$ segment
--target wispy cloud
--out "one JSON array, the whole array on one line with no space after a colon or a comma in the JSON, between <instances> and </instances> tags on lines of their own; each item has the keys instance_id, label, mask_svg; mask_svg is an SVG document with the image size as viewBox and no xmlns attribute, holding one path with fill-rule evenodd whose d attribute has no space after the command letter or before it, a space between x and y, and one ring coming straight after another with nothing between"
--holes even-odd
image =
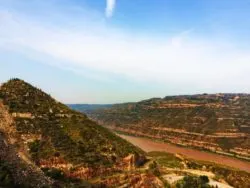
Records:
<instances>
[{"instance_id":1,"label":"wispy cloud","mask_svg":"<svg viewBox=\"0 0 250 188\"><path fill-rule=\"evenodd\" d=\"M115 8L116 0L106 0L106 9L105 13L107 18L113 17L112 16Z\"/></svg>"},{"instance_id":2,"label":"wispy cloud","mask_svg":"<svg viewBox=\"0 0 250 188\"><path fill-rule=\"evenodd\" d=\"M217 88L226 87L225 83L236 86L239 81L242 88L249 86L250 75L248 71L250 68L250 61L249 50L242 51L229 42L207 39L198 38L189 30L172 36L157 38L150 35L138 35L125 32L113 26L105 25L101 19L92 24L90 15L84 11L84 14L76 17L67 17L67 19L58 17L60 11L53 7L53 11L54 15L50 15L50 19L40 19L27 15L21 10L8 10L2 9L0 12L0 48L8 48L15 52L20 52L26 55L41 60L46 56L46 63L49 58L54 59L50 63L56 66L69 69L78 72L87 68L98 75L102 74L105 75L121 76L127 79L140 82L157 83L161 84L163 87L169 85L175 85L181 88L190 85L206 89ZM112 10L114 6L114 1L108 1L109 16L111 16ZM49 23L56 18L62 21L57 25Z\"/></svg>"}]
</instances>

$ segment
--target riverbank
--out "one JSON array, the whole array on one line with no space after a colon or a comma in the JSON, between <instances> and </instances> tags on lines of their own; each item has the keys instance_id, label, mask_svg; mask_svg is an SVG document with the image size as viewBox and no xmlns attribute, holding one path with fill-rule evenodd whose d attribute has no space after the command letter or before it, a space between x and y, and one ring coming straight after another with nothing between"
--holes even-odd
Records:
<instances>
[{"instance_id":1,"label":"riverbank","mask_svg":"<svg viewBox=\"0 0 250 188\"><path fill-rule=\"evenodd\" d=\"M177 153L183 155L188 158L202 161L206 161L215 163L238 169L249 172L250 174L250 162L239 160L235 158L230 157L221 155L218 154L205 152L193 149L181 147L167 143L160 142L156 141L152 141L152 139L131 136L119 134L117 134L121 137L125 139L135 145L139 147L143 150L147 152L156 151L166 152L175 154Z\"/></svg>"}]
</instances>

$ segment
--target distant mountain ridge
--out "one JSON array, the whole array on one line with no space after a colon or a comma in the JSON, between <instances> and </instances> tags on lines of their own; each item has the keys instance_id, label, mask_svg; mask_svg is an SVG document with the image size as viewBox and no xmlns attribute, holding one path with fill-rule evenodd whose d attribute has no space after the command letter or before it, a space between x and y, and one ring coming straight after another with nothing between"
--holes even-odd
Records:
<instances>
[{"instance_id":1,"label":"distant mountain ridge","mask_svg":"<svg viewBox=\"0 0 250 188\"><path fill-rule=\"evenodd\" d=\"M113 104L67 104L67 106L69 106L71 108L80 112L87 113L97 109L102 109L109 108L113 106Z\"/></svg>"},{"instance_id":2,"label":"distant mountain ridge","mask_svg":"<svg viewBox=\"0 0 250 188\"><path fill-rule=\"evenodd\" d=\"M168 96L164 98L154 98L134 103L127 103L114 105L110 108L94 110L87 114L97 122L113 130L125 133L139 136L143 136L173 143L179 145L203 149L223 154L235 156L250 160L250 94L238 94L222 93L220 94L181 95L179 96Z\"/></svg>"}]
</instances>

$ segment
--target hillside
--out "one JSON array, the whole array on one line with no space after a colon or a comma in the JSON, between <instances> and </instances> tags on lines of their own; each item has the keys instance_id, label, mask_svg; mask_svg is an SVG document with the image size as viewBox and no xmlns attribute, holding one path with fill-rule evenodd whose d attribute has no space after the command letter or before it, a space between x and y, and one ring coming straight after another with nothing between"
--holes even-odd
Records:
<instances>
[{"instance_id":1,"label":"hillside","mask_svg":"<svg viewBox=\"0 0 250 188\"><path fill-rule=\"evenodd\" d=\"M58 183L57 187L62 184L69 183L81 184L88 185L84 182L78 182L78 180L86 180L97 177L106 176L117 173L122 173L124 169L132 168L140 165L144 163L145 159L143 151L124 140L87 118L84 114L71 110L66 106L52 98L47 94L27 83L18 79L13 79L1 85L0 94L0 105L2 113L0 117L0 144L8 148L0 151L0 168L6 169L7 177L17 185L21 185L18 179L22 178L22 175L16 175L15 173L23 168L27 169L26 176L31 178L30 185L36 184L39 188L46 184ZM32 175L38 174L40 178L32 178ZM46 181L41 185L35 181Z\"/></svg>"},{"instance_id":2,"label":"hillside","mask_svg":"<svg viewBox=\"0 0 250 188\"><path fill-rule=\"evenodd\" d=\"M114 105L110 108L94 110L87 115L99 123L111 129L128 134L152 138L184 146L192 147L204 150L207 150L223 154L235 156L246 159L250 159L250 95L244 94L203 94L199 95L169 96L162 99L157 98L146 100L136 103L127 103Z\"/></svg>"}]
</instances>

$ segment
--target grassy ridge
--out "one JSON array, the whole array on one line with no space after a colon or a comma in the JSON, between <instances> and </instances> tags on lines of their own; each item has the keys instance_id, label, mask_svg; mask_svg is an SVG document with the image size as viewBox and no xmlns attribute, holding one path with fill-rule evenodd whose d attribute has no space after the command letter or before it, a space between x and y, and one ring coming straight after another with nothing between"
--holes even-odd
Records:
<instances>
[{"instance_id":1,"label":"grassy ridge","mask_svg":"<svg viewBox=\"0 0 250 188\"><path fill-rule=\"evenodd\" d=\"M21 117L18 114L15 118L15 123L17 130L20 134L37 135L41 135L41 139L34 141L32 153L34 159L45 159L57 154L76 164L97 165L111 165L118 161L121 158L126 156L131 153L143 153L141 150L135 147L94 122L88 119L85 115L72 110L61 103L55 100L47 94L27 83L18 79L12 79L1 86L0 97L5 105L8 106L10 113L30 114L30 117Z\"/></svg>"}]
</instances>

